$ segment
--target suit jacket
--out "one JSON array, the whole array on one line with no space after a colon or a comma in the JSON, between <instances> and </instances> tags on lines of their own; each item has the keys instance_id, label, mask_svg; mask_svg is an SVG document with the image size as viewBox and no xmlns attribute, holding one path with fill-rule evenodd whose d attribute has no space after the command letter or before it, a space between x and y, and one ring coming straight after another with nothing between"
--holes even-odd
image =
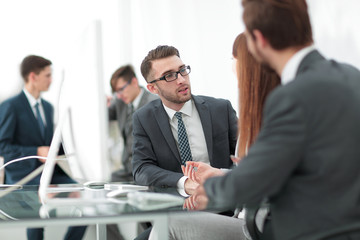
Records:
<instances>
[{"instance_id":1,"label":"suit jacket","mask_svg":"<svg viewBox=\"0 0 360 240\"><path fill-rule=\"evenodd\" d=\"M135 112L133 116L133 131L134 137L133 158L132 162L134 179L137 184L146 185L151 185L165 187L175 187L179 179L183 176L181 168L181 161L179 152L173 135L171 129L168 116L160 99L158 99ZM210 163L213 167L220 168L228 168L233 165L230 159L230 154L234 154L237 137L237 118L234 110L228 100L219 99L203 96L191 96L194 102L200 117L205 137Z\"/></svg>"},{"instance_id":2,"label":"suit jacket","mask_svg":"<svg viewBox=\"0 0 360 240\"><path fill-rule=\"evenodd\" d=\"M124 147L122 155L122 161L124 168L125 174L132 176L132 168L131 164L132 154L132 143L133 145L132 136L132 119L127 119L127 115L129 111L128 105L124 103L121 99L116 98L110 106L109 109L109 120L117 120L120 132L124 140ZM138 107L139 108L152 101L158 98L157 95L153 94L141 87L143 90L143 94L140 100Z\"/></svg>"},{"instance_id":3,"label":"suit jacket","mask_svg":"<svg viewBox=\"0 0 360 240\"><path fill-rule=\"evenodd\" d=\"M275 239L283 240L298 239L308 239L313 234L331 229L356 220L360 219L360 166L359 162L360 156L360 72L351 66L324 59L317 51L312 51L301 62L295 79L288 84L277 88L270 94L266 102L262 127L257 140L249 150L248 154L233 171L222 178L212 178L205 182L205 189L211 203L234 206L243 204L260 202L264 198L269 198L271 215L271 225Z\"/></svg>"},{"instance_id":4,"label":"suit jacket","mask_svg":"<svg viewBox=\"0 0 360 240\"><path fill-rule=\"evenodd\" d=\"M0 153L4 158L5 163L14 159L27 156L37 156L37 148L40 146L50 146L54 130L53 121L54 110L51 104L45 100L41 99L45 115L46 123L45 136L43 139L41 136L39 125L26 96L23 91L21 93L3 102L0 106ZM42 164L38 159L29 159L8 165L5 169L5 182L8 184L12 184L17 182L30 173ZM56 165L53 176L52 183L69 183L74 182ZM28 182L27 185L38 185L40 180L40 175L39 175Z\"/></svg>"}]
</instances>

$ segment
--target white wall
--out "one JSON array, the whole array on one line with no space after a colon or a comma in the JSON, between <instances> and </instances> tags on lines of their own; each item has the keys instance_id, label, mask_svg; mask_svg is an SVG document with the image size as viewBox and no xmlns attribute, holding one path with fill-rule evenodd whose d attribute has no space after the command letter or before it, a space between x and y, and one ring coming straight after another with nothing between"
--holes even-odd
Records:
<instances>
[{"instance_id":1,"label":"white wall","mask_svg":"<svg viewBox=\"0 0 360 240\"><path fill-rule=\"evenodd\" d=\"M142 79L139 69L140 64L148 51L161 44L173 45L178 48L183 59L186 63L192 66L191 80L194 94L202 94L231 99L237 105L237 92L234 86L235 78L231 71L231 51L232 43L237 34L242 31L240 19L240 4L238 0L196 0L109 0L105 1L97 0L56 0L52 1L40 0L0 1L0 27L3 36L0 40L0 50L2 57L0 61L1 83L0 94L0 102L21 89L22 83L19 73L19 65L24 56L31 54L41 55L53 61L54 81L50 91L43 96L55 104L62 70L71 56L69 49L91 20L101 19L103 30L104 75L102 80L106 88L106 92L110 94L109 81L112 72L121 65L129 62L134 64L139 78ZM79 95L86 95L86 81L83 89L79 89ZM145 85L145 81L141 80L141 84Z\"/></svg>"},{"instance_id":2,"label":"white wall","mask_svg":"<svg viewBox=\"0 0 360 240\"><path fill-rule=\"evenodd\" d=\"M122 64L133 63L140 78L142 79L139 69L140 63L148 51L161 44L173 45L179 49L184 62L192 66L191 81L194 94L203 94L230 99L237 109L237 93L235 79L231 71L231 49L234 38L244 29L241 19L241 11L240 0L118 0L54 0L50 1L42 0L9 0L0 2L0 27L1 31L0 46L0 87L0 102L19 91L23 85L19 73L19 65L24 56L31 54L37 54L53 60L54 82L49 92L43 95L55 104L62 70L71 56L70 50L74 42L90 22L95 19L101 19L103 30L103 48L104 72L102 81L106 87L106 93L110 94L109 81L110 77L114 70ZM316 44L325 56L348 62L360 68L360 33L357 29L360 17L357 13L360 8L359 0L313 0L308 1ZM84 88L79 90L79 95L86 95L86 82Z\"/></svg>"},{"instance_id":3,"label":"white wall","mask_svg":"<svg viewBox=\"0 0 360 240\"><path fill-rule=\"evenodd\" d=\"M342 62L350 63L360 69L360 33L359 29L360 17L359 13L360 7L360 1L356 0L345 0L341 1L333 0L308 0L310 15L312 23L315 43L318 48L326 57L335 59Z\"/></svg>"}]
</instances>

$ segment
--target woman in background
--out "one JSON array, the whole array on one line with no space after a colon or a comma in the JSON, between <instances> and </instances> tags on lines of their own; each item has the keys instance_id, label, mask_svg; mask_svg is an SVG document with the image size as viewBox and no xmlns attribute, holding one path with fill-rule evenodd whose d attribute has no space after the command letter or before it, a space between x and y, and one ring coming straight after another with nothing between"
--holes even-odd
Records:
<instances>
[{"instance_id":1,"label":"woman in background","mask_svg":"<svg viewBox=\"0 0 360 240\"><path fill-rule=\"evenodd\" d=\"M260 130L262 118L262 113L266 97L276 86L280 85L280 79L272 69L263 67L255 60L247 49L246 38L244 33L240 33L236 38L233 45L233 52L235 71L238 80L239 100L239 122L238 126L239 132L238 152L238 157L241 158L246 154L247 150L254 142Z\"/></svg>"}]
</instances>

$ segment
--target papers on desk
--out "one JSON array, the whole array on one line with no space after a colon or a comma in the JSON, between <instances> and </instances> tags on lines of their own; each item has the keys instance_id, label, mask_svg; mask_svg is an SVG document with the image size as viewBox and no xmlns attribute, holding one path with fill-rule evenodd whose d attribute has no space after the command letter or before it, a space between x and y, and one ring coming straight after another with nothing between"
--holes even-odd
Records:
<instances>
[{"instance_id":1,"label":"papers on desk","mask_svg":"<svg viewBox=\"0 0 360 240\"><path fill-rule=\"evenodd\" d=\"M147 190L150 188L147 186L137 185L131 184L113 183L108 183L104 185L104 189L109 190Z\"/></svg>"},{"instance_id":2,"label":"papers on desk","mask_svg":"<svg viewBox=\"0 0 360 240\"><path fill-rule=\"evenodd\" d=\"M46 190L47 193L52 193L69 192L73 192L85 190L83 189L85 188L81 185L77 184L58 184L60 185L53 186L49 186Z\"/></svg>"},{"instance_id":3,"label":"papers on desk","mask_svg":"<svg viewBox=\"0 0 360 240\"><path fill-rule=\"evenodd\" d=\"M118 197L116 198L123 197L127 197L127 194L131 192L140 191L145 191L149 189L150 188L146 186L127 184L122 184L113 183L109 184L105 184L104 189L108 190L112 190L111 192L107 193L107 197L111 198Z\"/></svg>"},{"instance_id":4,"label":"papers on desk","mask_svg":"<svg viewBox=\"0 0 360 240\"><path fill-rule=\"evenodd\" d=\"M131 192L127 194L128 202L130 204L142 210L150 210L163 209L178 206L182 206L184 202L184 198L179 196L177 196L165 193L145 192Z\"/></svg>"},{"instance_id":5,"label":"papers on desk","mask_svg":"<svg viewBox=\"0 0 360 240\"><path fill-rule=\"evenodd\" d=\"M148 192L149 188L150 187L137 185L116 183L109 184L105 184L104 188L107 190L113 190L106 194L108 198L116 200L121 199L126 200L127 203L133 206L142 210L149 210L162 209L177 206L182 206L184 201L183 197L173 195L166 193Z\"/></svg>"},{"instance_id":6,"label":"papers on desk","mask_svg":"<svg viewBox=\"0 0 360 240\"><path fill-rule=\"evenodd\" d=\"M116 198L123 197L127 197L127 194L131 192L140 191L145 191L149 189L149 187L147 186L136 185L130 184L112 183L108 183L110 184L105 184L104 187L105 190L112 190L111 192L107 193L107 197L111 198L118 197Z\"/></svg>"}]
</instances>

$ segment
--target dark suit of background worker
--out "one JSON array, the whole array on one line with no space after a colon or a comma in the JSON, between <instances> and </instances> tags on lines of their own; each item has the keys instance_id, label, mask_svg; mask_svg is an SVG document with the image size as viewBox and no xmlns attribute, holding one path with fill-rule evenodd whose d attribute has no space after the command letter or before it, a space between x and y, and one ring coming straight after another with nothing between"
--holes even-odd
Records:
<instances>
[{"instance_id":1,"label":"dark suit of background worker","mask_svg":"<svg viewBox=\"0 0 360 240\"><path fill-rule=\"evenodd\" d=\"M116 97L112 99L108 108L109 116L109 120L115 120L117 121L120 134L123 139L123 150L121 159L122 167L112 173L111 180L113 182L133 182L132 167L131 163L132 155L133 136L132 135L132 115L137 109L158 98L156 95L152 94L139 85L134 69L131 65L124 65L117 69L113 74L111 78L110 83L113 93L114 91ZM125 239L121 235L116 224L109 224L107 227L107 239Z\"/></svg>"},{"instance_id":2,"label":"dark suit of background worker","mask_svg":"<svg viewBox=\"0 0 360 240\"><path fill-rule=\"evenodd\" d=\"M233 171L224 176L209 179L197 189L193 198L198 199L197 205L200 210L208 203L202 198L207 196L210 201L220 205L240 206L245 203L255 203L267 198L270 204L271 220L265 222L263 239L289 240L302 239L310 239L313 234L325 232L358 221L360 217L360 166L359 162L360 150L359 146L360 140L360 72L352 66L325 59L313 46L312 32L306 2L302 0L286 0L282 1L268 0L243 0L243 16L249 50L257 60L268 65L281 76L282 86L275 89L266 100L262 127L257 140L249 150L248 154ZM360 239L360 232L350 234L343 234L333 239Z\"/></svg>"},{"instance_id":3,"label":"dark suit of background worker","mask_svg":"<svg viewBox=\"0 0 360 240\"><path fill-rule=\"evenodd\" d=\"M49 89L52 79L51 61L39 56L31 55L24 58L21 64L21 74L25 82L24 89L17 95L3 102L0 107L0 154L4 157L5 163L14 159L27 156L36 156L47 157L54 129L53 122L54 109L50 103L41 98L41 93ZM11 164L5 168L5 182L8 184L14 184L26 176L46 161L42 159L31 159ZM76 183L56 164L51 182L52 184L71 183ZM81 239L87 227L70 227L66 235L65 239ZM28 239L43 239L43 228L28 229L27 232ZM41 175L39 175L27 183L29 185L39 185Z\"/></svg>"},{"instance_id":4,"label":"dark suit of background worker","mask_svg":"<svg viewBox=\"0 0 360 240\"><path fill-rule=\"evenodd\" d=\"M110 82L112 89L116 96L109 107L109 120L117 120L119 128L119 130L124 142L124 146L121 160L122 162L123 168L113 172L111 178L112 182L129 181L133 181L131 161L132 157L132 115L137 109L158 98L156 95L152 94L139 85L138 80L131 65L125 65L116 70L113 74Z\"/></svg>"},{"instance_id":5,"label":"dark suit of background worker","mask_svg":"<svg viewBox=\"0 0 360 240\"><path fill-rule=\"evenodd\" d=\"M182 117L190 148L192 161L199 161L208 163L215 167L222 168L228 168L233 165L229 154L234 154L237 138L237 120L235 112L228 100L192 95L189 76L191 68L183 63L176 48L169 46L160 46L150 51L142 63L141 72L147 82L147 87L150 92L158 95L160 99L154 101L134 113L133 118L134 145L133 166L133 171L135 182L142 185L166 186L184 189L188 194L198 185L183 175L181 168L185 161L180 156L178 136L178 121L176 115L177 111Z\"/></svg>"}]
</instances>

